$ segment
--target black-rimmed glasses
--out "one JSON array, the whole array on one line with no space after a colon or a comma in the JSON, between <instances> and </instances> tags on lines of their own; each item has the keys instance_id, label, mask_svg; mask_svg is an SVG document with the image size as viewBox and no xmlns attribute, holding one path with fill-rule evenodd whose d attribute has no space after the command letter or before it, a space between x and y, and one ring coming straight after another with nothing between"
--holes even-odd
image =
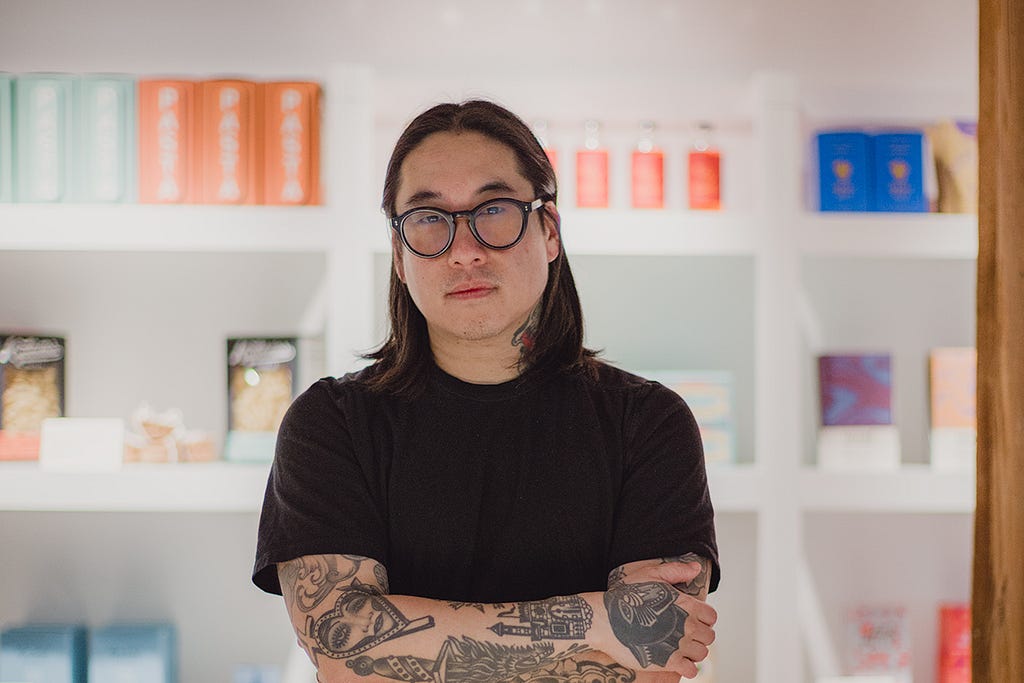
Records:
<instances>
[{"instance_id":1,"label":"black-rimmed glasses","mask_svg":"<svg viewBox=\"0 0 1024 683\"><path fill-rule=\"evenodd\" d=\"M397 231L404 245L417 256L424 258L434 258L444 253L454 241L457 217L463 216L467 218L470 230L477 241L486 247L497 250L510 249L520 242L527 228L529 214L544 204L543 197L527 202L509 198L498 198L486 201L467 211L448 212L434 207L418 207L389 219L390 227Z\"/></svg>"}]
</instances>

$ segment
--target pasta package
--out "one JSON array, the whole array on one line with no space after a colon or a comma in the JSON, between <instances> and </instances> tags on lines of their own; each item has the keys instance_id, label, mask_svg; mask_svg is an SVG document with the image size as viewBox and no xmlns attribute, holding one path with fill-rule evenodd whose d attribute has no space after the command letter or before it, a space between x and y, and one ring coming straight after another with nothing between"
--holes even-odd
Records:
<instances>
[{"instance_id":1,"label":"pasta package","mask_svg":"<svg viewBox=\"0 0 1024 683\"><path fill-rule=\"evenodd\" d=\"M0 460L32 460L38 458L39 436L43 421L48 418L64 416L64 367L65 343L63 338L13 335L0 335Z\"/></svg>"},{"instance_id":2,"label":"pasta package","mask_svg":"<svg viewBox=\"0 0 1024 683\"><path fill-rule=\"evenodd\" d=\"M228 340L228 434L225 450L225 459L237 461L268 461L272 459L277 430L295 395L298 339L294 338L237 338Z\"/></svg>"}]
</instances>

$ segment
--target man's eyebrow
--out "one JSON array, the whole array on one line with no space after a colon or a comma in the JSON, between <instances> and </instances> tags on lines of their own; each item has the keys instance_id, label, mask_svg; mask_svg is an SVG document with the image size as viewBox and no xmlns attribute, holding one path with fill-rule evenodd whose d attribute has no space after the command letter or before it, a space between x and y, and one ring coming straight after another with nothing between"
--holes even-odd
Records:
<instances>
[{"instance_id":1,"label":"man's eyebrow","mask_svg":"<svg viewBox=\"0 0 1024 683\"><path fill-rule=\"evenodd\" d=\"M427 202L439 200L443 197L439 192L432 190L420 190L411 195L402 205L406 207L410 207ZM501 180L494 180L483 185L476 191L476 195L498 191L506 192L510 193L514 192L514 188L506 182Z\"/></svg>"}]
</instances>

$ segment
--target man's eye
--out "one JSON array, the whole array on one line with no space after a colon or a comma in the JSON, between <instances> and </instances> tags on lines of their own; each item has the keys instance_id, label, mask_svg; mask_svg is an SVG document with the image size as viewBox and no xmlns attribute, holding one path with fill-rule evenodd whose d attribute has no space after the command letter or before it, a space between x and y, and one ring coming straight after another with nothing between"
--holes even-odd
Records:
<instances>
[{"instance_id":1,"label":"man's eye","mask_svg":"<svg viewBox=\"0 0 1024 683\"><path fill-rule=\"evenodd\" d=\"M414 224L425 226L433 225L443 220L440 215L432 214L423 214L415 217Z\"/></svg>"},{"instance_id":2,"label":"man's eye","mask_svg":"<svg viewBox=\"0 0 1024 683\"><path fill-rule=\"evenodd\" d=\"M499 215L506 211L506 207L499 205L491 205L483 208L482 212L485 214L490 216Z\"/></svg>"}]
</instances>

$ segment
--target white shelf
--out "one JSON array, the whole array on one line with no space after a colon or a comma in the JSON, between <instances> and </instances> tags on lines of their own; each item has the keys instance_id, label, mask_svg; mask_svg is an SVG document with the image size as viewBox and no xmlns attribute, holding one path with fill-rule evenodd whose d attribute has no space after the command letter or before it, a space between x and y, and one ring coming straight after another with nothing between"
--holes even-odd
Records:
<instances>
[{"instance_id":1,"label":"white shelf","mask_svg":"<svg viewBox=\"0 0 1024 683\"><path fill-rule=\"evenodd\" d=\"M259 512L269 472L269 464L202 463L184 464L127 464L121 471L105 473L68 473L43 471L34 463L1 463L0 468L0 511L183 512Z\"/></svg>"},{"instance_id":2,"label":"white shelf","mask_svg":"<svg viewBox=\"0 0 1024 683\"><path fill-rule=\"evenodd\" d=\"M804 213L799 224L800 249L805 255L899 258L956 259L975 259L978 252L978 220L973 215L924 213L920 214L837 213Z\"/></svg>"},{"instance_id":3,"label":"white shelf","mask_svg":"<svg viewBox=\"0 0 1024 683\"><path fill-rule=\"evenodd\" d=\"M802 508L808 512L936 513L971 514L975 507L975 477L973 472L938 472L926 465L905 465L898 470L890 472L836 472L807 468L800 472L798 490Z\"/></svg>"},{"instance_id":4,"label":"white shelf","mask_svg":"<svg viewBox=\"0 0 1024 683\"><path fill-rule=\"evenodd\" d=\"M754 255L761 245L755 214L747 212L705 212L672 210L589 209L560 209L563 238L568 256L585 255ZM373 249L380 254L390 250L389 231L376 229L373 233Z\"/></svg>"},{"instance_id":5,"label":"white shelf","mask_svg":"<svg viewBox=\"0 0 1024 683\"><path fill-rule=\"evenodd\" d=\"M330 212L323 206L302 207L114 204L0 204L0 251L62 251L261 252L306 252L327 250L337 237Z\"/></svg>"},{"instance_id":6,"label":"white shelf","mask_svg":"<svg viewBox=\"0 0 1024 683\"><path fill-rule=\"evenodd\" d=\"M710 494L716 513L725 512L759 512L764 502L764 476L760 469L752 465L712 465L707 466Z\"/></svg>"}]
</instances>

